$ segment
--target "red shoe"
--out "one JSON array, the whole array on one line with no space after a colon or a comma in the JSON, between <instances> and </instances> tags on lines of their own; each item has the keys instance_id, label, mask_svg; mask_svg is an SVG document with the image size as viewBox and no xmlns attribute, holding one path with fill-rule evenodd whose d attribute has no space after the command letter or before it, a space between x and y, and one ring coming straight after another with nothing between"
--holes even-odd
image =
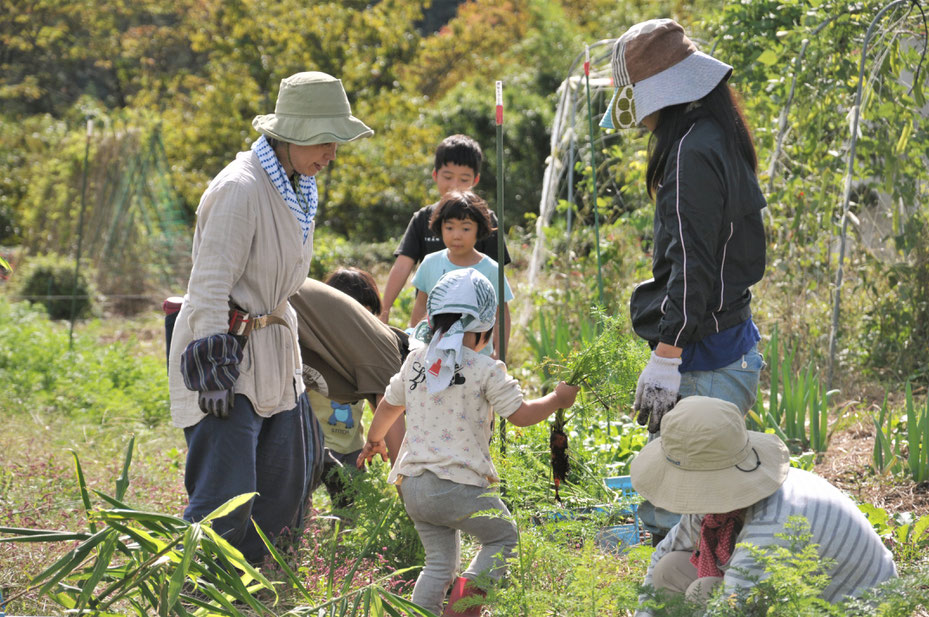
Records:
<instances>
[{"instance_id":1,"label":"red shoe","mask_svg":"<svg viewBox=\"0 0 929 617\"><path fill-rule=\"evenodd\" d=\"M443 617L480 617L482 605L472 605L460 611L456 611L454 607L459 600L470 597L485 597L485 592L477 587L468 579L464 577L458 577L453 584L451 594L447 605L442 613Z\"/></svg>"}]
</instances>

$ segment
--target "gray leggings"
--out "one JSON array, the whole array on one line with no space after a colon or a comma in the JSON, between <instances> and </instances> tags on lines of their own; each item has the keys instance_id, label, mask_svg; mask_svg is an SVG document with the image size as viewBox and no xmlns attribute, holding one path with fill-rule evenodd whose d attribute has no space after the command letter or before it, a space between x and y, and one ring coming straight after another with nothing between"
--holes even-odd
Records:
<instances>
[{"instance_id":1,"label":"gray leggings","mask_svg":"<svg viewBox=\"0 0 929 617\"><path fill-rule=\"evenodd\" d=\"M414 524L426 552L425 565L416 582L412 598L413 602L437 614L441 614L446 591L455 578L460 562L460 530L475 537L482 545L463 576L473 579L486 572L494 581L502 578L506 571L505 561L511 554L517 543L517 532L515 524L507 518L482 516L470 517L474 512L496 510L503 516L509 517L509 512L499 497L486 495L493 490L441 479L431 472L426 471L418 476L404 477L401 488L405 507Z\"/></svg>"}]
</instances>

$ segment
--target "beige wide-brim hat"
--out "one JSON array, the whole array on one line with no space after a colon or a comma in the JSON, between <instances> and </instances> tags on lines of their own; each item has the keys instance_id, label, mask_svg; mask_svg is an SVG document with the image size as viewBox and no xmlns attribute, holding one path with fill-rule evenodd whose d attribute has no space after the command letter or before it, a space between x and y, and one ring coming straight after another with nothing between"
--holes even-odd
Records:
<instances>
[{"instance_id":1,"label":"beige wide-brim hat","mask_svg":"<svg viewBox=\"0 0 929 617\"><path fill-rule=\"evenodd\" d=\"M345 143L373 135L374 131L352 115L350 105L341 80L322 72L302 72L282 79L274 113L256 116L252 123L255 129L266 136L296 145L311 145L336 142Z\"/></svg>"},{"instance_id":2,"label":"beige wide-brim hat","mask_svg":"<svg viewBox=\"0 0 929 617\"><path fill-rule=\"evenodd\" d=\"M682 27L672 19L653 19L633 26L615 42L611 58L611 65L614 94L599 125L604 128L633 128L641 124L643 118L668 106L696 101L704 97L732 73L732 67L698 50L695 44L686 36Z\"/></svg>"},{"instance_id":3,"label":"beige wide-brim hat","mask_svg":"<svg viewBox=\"0 0 929 617\"><path fill-rule=\"evenodd\" d=\"M674 513L689 514L725 513L749 506L775 493L786 478L790 465L788 448L776 435L747 430L740 410L733 403L709 397L693 396L682 399L662 420L661 436L646 445L631 464L631 482L636 491L653 504Z\"/></svg>"}]
</instances>

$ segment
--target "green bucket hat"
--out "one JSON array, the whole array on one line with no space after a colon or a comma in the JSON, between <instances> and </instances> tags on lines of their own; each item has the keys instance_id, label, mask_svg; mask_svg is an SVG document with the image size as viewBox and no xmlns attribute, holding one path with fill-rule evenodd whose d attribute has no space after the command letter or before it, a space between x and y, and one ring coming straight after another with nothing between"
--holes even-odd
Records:
<instances>
[{"instance_id":1,"label":"green bucket hat","mask_svg":"<svg viewBox=\"0 0 929 617\"><path fill-rule=\"evenodd\" d=\"M274 113L255 117L252 124L255 129L266 136L296 145L311 145L334 142L345 143L364 137L372 136L375 132L352 115L350 105L341 81L323 72L302 72L282 79Z\"/></svg>"}]
</instances>

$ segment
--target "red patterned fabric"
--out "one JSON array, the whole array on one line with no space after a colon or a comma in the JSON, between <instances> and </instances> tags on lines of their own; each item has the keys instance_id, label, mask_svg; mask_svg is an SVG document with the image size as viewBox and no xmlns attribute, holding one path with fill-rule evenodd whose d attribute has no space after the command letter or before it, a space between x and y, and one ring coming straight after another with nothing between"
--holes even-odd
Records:
<instances>
[{"instance_id":1,"label":"red patterned fabric","mask_svg":"<svg viewBox=\"0 0 929 617\"><path fill-rule=\"evenodd\" d=\"M699 541L697 547L690 559L691 563L697 568L698 578L711 577L723 577L724 573L720 570L719 565L727 564L732 554L738 530L737 526L742 522L745 507L725 514L706 514L702 522Z\"/></svg>"}]
</instances>

